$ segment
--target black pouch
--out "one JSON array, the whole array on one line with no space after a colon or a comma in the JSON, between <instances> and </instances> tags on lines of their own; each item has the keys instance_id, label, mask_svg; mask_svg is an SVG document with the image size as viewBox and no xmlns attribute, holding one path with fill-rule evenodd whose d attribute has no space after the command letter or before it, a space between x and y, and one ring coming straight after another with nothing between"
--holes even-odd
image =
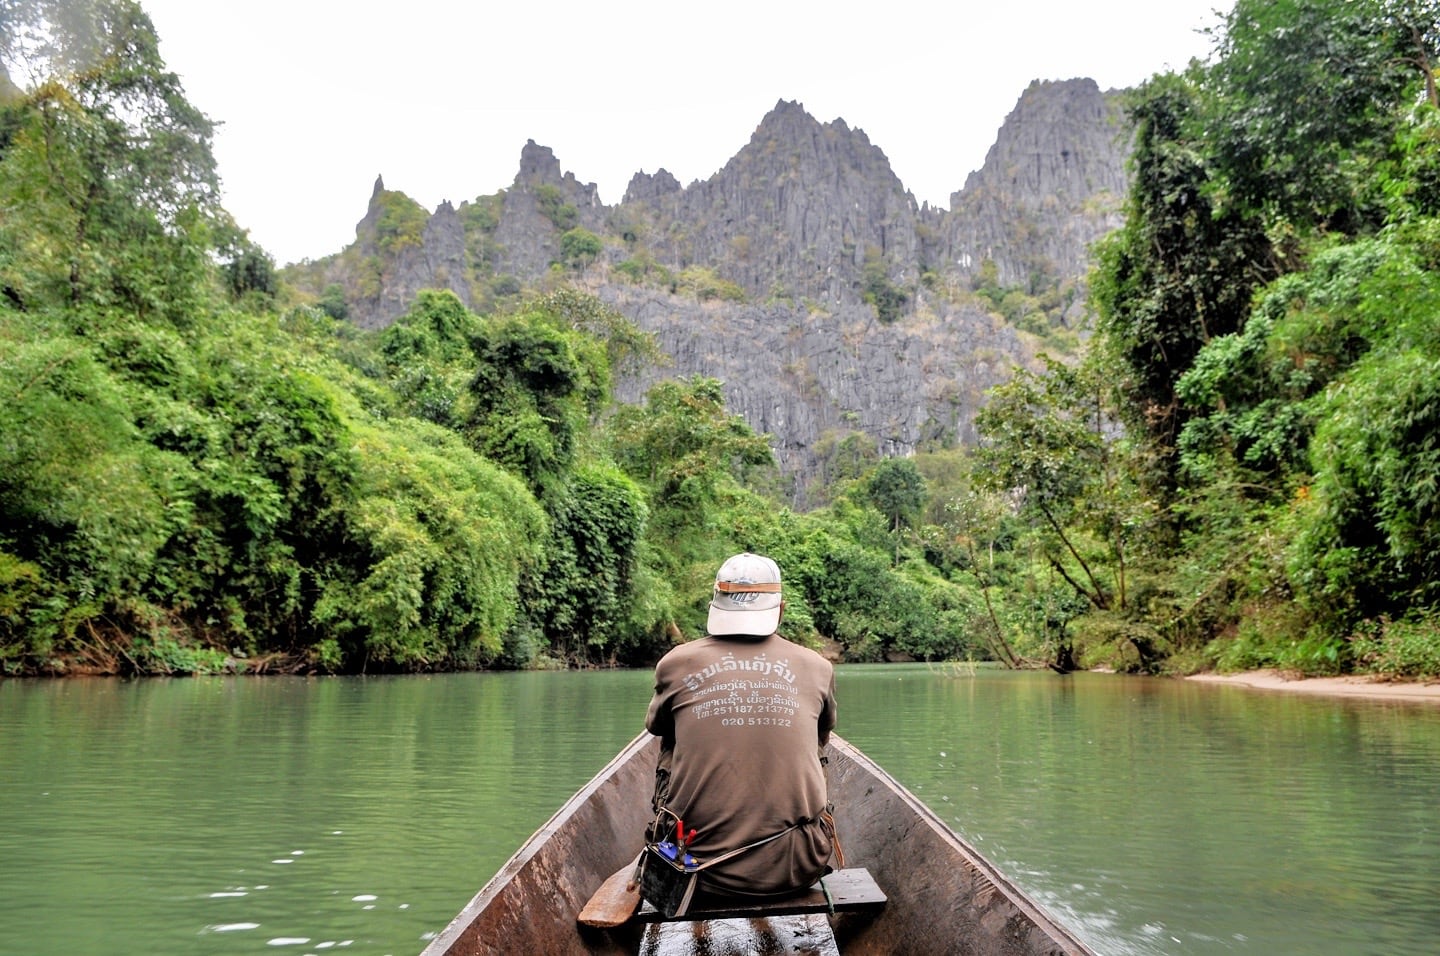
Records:
<instances>
[{"instance_id":1,"label":"black pouch","mask_svg":"<svg viewBox=\"0 0 1440 956\"><path fill-rule=\"evenodd\" d=\"M687 867L680 862L672 859L654 843L648 843L641 858L639 884L642 897L667 919L672 919L682 916L686 913L693 898L699 881L700 871L698 867Z\"/></svg>"}]
</instances>

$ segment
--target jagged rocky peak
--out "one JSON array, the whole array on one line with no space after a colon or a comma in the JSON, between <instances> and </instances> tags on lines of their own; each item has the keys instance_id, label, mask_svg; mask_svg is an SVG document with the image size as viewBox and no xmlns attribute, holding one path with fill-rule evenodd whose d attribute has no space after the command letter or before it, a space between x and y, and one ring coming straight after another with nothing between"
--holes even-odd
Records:
<instances>
[{"instance_id":1,"label":"jagged rocky peak","mask_svg":"<svg viewBox=\"0 0 1440 956\"><path fill-rule=\"evenodd\" d=\"M778 137L785 138L785 129L803 134L821 125L798 101L788 101L781 98L776 104L762 119L752 139L758 139ZM838 120L840 127L845 127L843 120Z\"/></svg>"},{"instance_id":2,"label":"jagged rocky peak","mask_svg":"<svg viewBox=\"0 0 1440 956\"><path fill-rule=\"evenodd\" d=\"M946 246L930 250L933 261L943 261L962 278L993 263L1000 284L1019 286L1038 274L1082 288L1089 266L1089 247L1094 240L1119 225L1127 181L1126 160L1131 143L1120 92L1102 92L1091 78L1034 82L1026 89L1000 129L981 169L970 174L962 191L953 194L941 230ZM1076 294L1073 318L1079 319L1084 297Z\"/></svg>"},{"instance_id":3,"label":"jagged rocky peak","mask_svg":"<svg viewBox=\"0 0 1440 956\"><path fill-rule=\"evenodd\" d=\"M363 240L374 235L376 223L380 214L380 198L386 191L382 175L377 175L371 195L368 201L365 214L356 225L356 232L357 240Z\"/></svg>"},{"instance_id":4,"label":"jagged rocky peak","mask_svg":"<svg viewBox=\"0 0 1440 956\"><path fill-rule=\"evenodd\" d=\"M493 265L498 272L528 279L543 275L558 258L561 234L573 226L579 226L596 233L604 232L606 211L600 200L596 184L581 184L571 172L562 172L559 160L549 147L539 145L531 138L523 148L513 188L505 191L502 212L493 237Z\"/></svg>"},{"instance_id":5,"label":"jagged rocky peak","mask_svg":"<svg viewBox=\"0 0 1440 956\"><path fill-rule=\"evenodd\" d=\"M704 263L755 298L811 299L829 309L860 302L862 269L877 253L897 279L915 258L914 199L901 185L883 152L871 144L863 131L851 129L842 119L820 124L799 102L780 100L758 125L749 142L714 177L686 188L672 215L684 222L679 240L661 251L675 264Z\"/></svg>"},{"instance_id":6,"label":"jagged rocky peak","mask_svg":"<svg viewBox=\"0 0 1440 956\"><path fill-rule=\"evenodd\" d=\"M368 201L365 214L355 227L357 242L363 246L368 246L374 242L377 232L378 224L383 213L382 204L383 198L388 191L385 186L382 175L377 175L371 196Z\"/></svg>"},{"instance_id":7,"label":"jagged rocky peak","mask_svg":"<svg viewBox=\"0 0 1440 956\"><path fill-rule=\"evenodd\" d=\"M561 164L551 148L537 144L533 139L528 139L521 152L520 165L514 181L518 184L532 185L541 184L558 185L562 180Z\"/></svg>"},{"instance_id":8,"label":"jagged rocky peak","mask_svg":"<svg viewBox=\"0 0 1440 956\"><path fill-rule=\"evenodd\" d=\"M875 177L877 183L902 193L906 192L883 151L871 143L862 128L851 129L842 117L823 124L805 110L801 103L782 99L762 120L752 135L749 145L736 158L744 156L746 151L775 152L792 163L817 163L812 172L824 167L844 173L857 173L867 178Z\"/></svg>"},{"instance_id":9,"label":"jagged rocky peak","mask_svg":"<svg viewBox=\"0 0 1440 956\"><path fill-rule=\"evenodd\" d=\"M1123 135L1125 129L1116 91L1102 92L1092 78L1078 78L1060 81L1032 81L1002 125L982 167L968 176L963 192L952 195L952 209L958 204L963 194L986 190L1038 201L1047 196L1064 196L1077 200L1103 190L1121 194L1126 190L1124 160L1130 145Z\"/></svg>"},{"instance_id":10,"label":"jagged rocky peak","mask_svg":"<svg viewBox=\"0 0 1440 956\"><path fill-rule=\"evenodd\" d=\"M463 270L465 244L464 227L459 215L448 199L442 201L427 221L424 230L424 244L427 255L432 261L443 259L447 260L458 259L460 265Z\"/></svg>"},{"instance_id":11,"label":"jagged rocky peak","mask_svg":"<svg viewBox=\"0 0 1440 956\"><path fill-rule=\"evenodd\" d=\"M363 329L384 328L405 312L422 289L447 288L469 301L464 223L450 200L442 201L430 215L424 215L422 206L402 192L387 190L382 176L377 175L364 217L355 225L356 242L339 256L319 267L320 271L309 279L310 288L316 292L334 283L347 287L347 304L350 320ZM409 222L422 222L416 242L386 243L381 229L388 215L408 205L424 218ZM356 262L364 260L367 281L358 280Z\"/></svg>"},{"instance_id":12,"label":"jagged rocky peak","mask_svg":"<svg viewBox=\"0 0 1440 956\"><path fill-rule=\"evenodd\" d=\"M680 193L683 188L680 182L670 173L662 167L652 175L640 171L633 175L623 197L622 204L637 202L651 202Z\"/></svg>"},{"instance_id":13,"label":"jagged rocky peak","mask_svg":"<svg viewBox=\"0 0 1440 956\"><path fill-rule=\"evenodd\" d=\"M515 185L525 187L548 185L561 188L569 201L578 206L597 207L601 205L597 186L593 183L581 183L571 172L562 172L561 164L551 148L538 144L531 138L522 149L519 168L514 181Z\"/></svg>"}]
</instances>

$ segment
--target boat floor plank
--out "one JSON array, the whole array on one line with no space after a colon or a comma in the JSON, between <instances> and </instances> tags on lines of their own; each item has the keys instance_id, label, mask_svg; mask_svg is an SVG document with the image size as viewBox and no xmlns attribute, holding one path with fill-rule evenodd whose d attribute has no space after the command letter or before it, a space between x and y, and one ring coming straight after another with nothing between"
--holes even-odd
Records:
<instances>
[{"instance_id":1,"label":"boat floor plank","mask_svg":"<svg viewBox=\"0 0 1440 956\"><path fill-rule=\"evenodd\" d=\"M820 881L801 894L772 900L755 901L738 899L702 899L697 901L684 919L691 920L720 919L879 909L884 906L887 898L866 868L856 867L833 872L823 878L823 889ZM644 922L664 921L663 915L647 902L642 904L636 918Z\"/></svg>"},{"instance_id":2,"label":"boat floor plank","mask_svg":"<svg viewBox=\"0 0 1440 956\"><path fill-rule=\"evenodd\" d=\"M809 913L755 918L717 919L655 923L648 926L639 951L640 956L744 956L841 956L828 920L821 914Z\"/></svg>"}]
</instances>

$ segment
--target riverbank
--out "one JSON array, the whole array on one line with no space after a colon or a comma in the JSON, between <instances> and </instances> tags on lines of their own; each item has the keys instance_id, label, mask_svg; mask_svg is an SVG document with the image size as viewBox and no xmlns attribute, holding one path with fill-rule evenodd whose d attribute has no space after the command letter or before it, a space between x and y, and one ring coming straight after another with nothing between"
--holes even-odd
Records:
<instances>
[{"instance_id":1,"label":"riverbank","mask_svg":"<svg viewBox=\"0 0 1440 956\"><path fill-rule=\"evenodd\" d=\"M1261 690L1284 692L1382 699L1423 701L1440 705L1440 682L1418 682L1386 680L1363 676L1349 676L1322 678L1289 678L1275 670L1259 670L1230 674L1205 673L1188 676L1188 680L1246 686Z\"/></svg>"}]
</instances>

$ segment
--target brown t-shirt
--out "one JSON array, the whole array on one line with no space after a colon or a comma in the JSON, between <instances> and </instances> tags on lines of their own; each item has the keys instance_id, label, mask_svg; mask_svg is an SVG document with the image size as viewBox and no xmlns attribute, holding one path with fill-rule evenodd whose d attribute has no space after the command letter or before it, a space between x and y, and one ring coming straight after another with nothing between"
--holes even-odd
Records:
<instances>
[{"instance_id":1,"label":"brown t-shirt","mask_svg":"<svg viewBox=\"0 0 1440 956\"><path fill-rule=\"evenodd\" d=\"M813 651L773 635L764 638L707 637L674 648L656 665L654 694L646 718L646 729L662 738L661 774L670 773L664 805L683 819L686 830L698 830L689 851L701 862L801 823L786 835L705 870L701 885L709 891L735 895L767 895L803 888L825 873L832 842L818 818L827 805L827 785L819 753L836 721L833 667Z\"/></svg>"}]
</instances>

